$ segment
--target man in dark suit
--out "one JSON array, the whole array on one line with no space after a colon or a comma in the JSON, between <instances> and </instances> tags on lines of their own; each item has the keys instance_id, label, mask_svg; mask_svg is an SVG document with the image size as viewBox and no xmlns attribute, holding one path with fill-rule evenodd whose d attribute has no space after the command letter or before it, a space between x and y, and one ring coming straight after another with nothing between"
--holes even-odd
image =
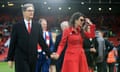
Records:
<instances>
[{"instance_id":1,"label":"man in dark suit","mask_svg":"<svg viewBox=\"0 0 120 72\"><path fill-rule=\"evenodd\" d=\"M23 16L24 19L16 24L13 25L11 36L10 44L8 54L8 64L11 68L13 65L13 61L15 61L15 72L35 72L36 63L37 59L37 44L39 43L42 48L42 51L43 49L46 53L46 55L50 56L51 53L48 48L43 38L42 34L42 30L40 24L39 24L36 22L32 20L34 15L34 8L33 4L24 4L22 8Z\"/></svg>"},{"instance_id":2,"label":"man in dark suit","mask_svg":"<svg viewBox=\"0 0 120 72\"><path fill-rule=\"evenodd\" d=\"M39 55L36 66L36 72L49 72L50 62L51 62L51 58L48 58L45 53L44 50L43 52L41 48L38 44L38 55ZM48 30L48 24L46 19L42 18L41 19L40 17L39 22L41 25L43 32L43 37L45 41L48 46L48 48L49 48L52 53L54 49L54 45L52 37L52 33L49 31Z\"/></svg>"}]
</instances>

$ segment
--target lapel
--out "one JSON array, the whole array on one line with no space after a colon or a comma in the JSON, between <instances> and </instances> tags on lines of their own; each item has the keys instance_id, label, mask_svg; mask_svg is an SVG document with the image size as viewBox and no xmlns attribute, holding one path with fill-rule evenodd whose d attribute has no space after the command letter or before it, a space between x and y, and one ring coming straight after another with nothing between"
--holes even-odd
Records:
<instances>
[{"instance_id":1,"label":"lapel","mask_svg":"<svg viewBox=\"0 0 120 72\"><path fill-rule=\"evenodd\" d=\"M46 32L44 32L43 35L45 42L46 40Z\"/></svg>"},{"instance_id":2,"label":"lapel","mask_svg":"<svg viewBox=\"0 0 120 72\"><path fill-rule=\"evenodd\" d=\"M32 20L31 27L31 32L27 34L32 34L33 32L34 26L34 22Z\"/></svg>"},{"instance_id":3,"label":"lapel","mask_svg":"<svg viewBox=\"0 0 120 72\"><path fill-rule=\"evenodd\" d=\"M46 33L47 32L44 32L44 36L43 34L45 41L47 36ZM50 37L50 33L47 31L49 37Z\"/></svg>"},{"instance_id":4,"label":"lapel","mask_svg":"<svg viewBox=\"0 0 120 72\"><path fill-rule=\"evenodd\" d=\"M28 31L25 25L25 23L23 19L21 24L22 28L20 29L24 29L23 30L27 35L28 33Z\"/></svg>"}]
</instances>

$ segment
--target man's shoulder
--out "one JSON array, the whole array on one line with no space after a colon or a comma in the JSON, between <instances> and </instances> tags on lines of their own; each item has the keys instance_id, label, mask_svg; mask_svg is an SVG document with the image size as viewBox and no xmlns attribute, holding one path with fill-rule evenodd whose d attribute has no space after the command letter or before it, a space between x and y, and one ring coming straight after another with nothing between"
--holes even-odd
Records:
<instances>
[{"instance_id":1,"label":"man's shoulder","mask_svg":"<svg viewBox=\"0 0 120 72\"><path fill-rule=\"evenodd\" d=\"M13 23L13 27L18 27L25 22L21 20L22 21L19 21L14 24Z\"/></svg>"}]
</instances>

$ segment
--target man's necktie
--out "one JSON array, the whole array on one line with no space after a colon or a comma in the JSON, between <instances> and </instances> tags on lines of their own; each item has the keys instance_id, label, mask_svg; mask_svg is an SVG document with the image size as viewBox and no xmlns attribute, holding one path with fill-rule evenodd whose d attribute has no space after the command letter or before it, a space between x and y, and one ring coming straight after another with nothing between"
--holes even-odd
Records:
<instances>
[{"instance_id":1,"label":"man's necktie","mask_svg":"<svg viewBox=\"0 0 120 72\"><path fill-rule=\"evenodd\" d=\"M28 31L30 34L31 31L30 22L28 22Z\"/></svg>"},{"instance_id":2,"label":"man's necktie","mask_svg":"<svg viewBox=\"0 0 120 72\"><path fill-rule=\"evenodd\" d=\"M45 37L46 35L45 40L46 38L46 43L48 46L49 48L50 40L49 33L47 32L45 32Z\"/></svg>"}]
</instances>

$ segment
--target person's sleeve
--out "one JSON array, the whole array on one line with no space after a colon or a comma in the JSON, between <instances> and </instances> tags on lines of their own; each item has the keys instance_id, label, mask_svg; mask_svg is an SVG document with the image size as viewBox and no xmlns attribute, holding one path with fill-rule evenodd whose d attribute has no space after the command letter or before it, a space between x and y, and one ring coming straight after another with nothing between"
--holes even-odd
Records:
<instances>
[{"instance_id":1,"label":"person's sleeve","mask_svg":"<svg viewBox=\"0 0 120 72\"><path fill-rule=\"evenodd\" d=\"M11 34L10 38L11 36L10 44L8 52L7 60L9 61L13 61L14 59L15 51L15 47L17 38L16 27L15 26L17 25L13 25Z\"/></svg>"},{"instance_id":2,"label":"person's sleeve","mask_svg":"<svg viewBox=\"0 0 120 72\"><path fill-rule=\"evenodd\" d=\"M95 31L96 27L95 24L91 24L93 25L90 25L90 32L86 32L85 30L85 34L87 38L94 38L95 36Z\"/></svg>"},{"instance_id":3,"label":"person's sleeve","mask_svg":"<svg viewBox=\"0 0 120 72\"><path fill-rule=\"evenodd\" d=\"M57 54L60 55L64 48L66 44L68 37L69 31L70 30L66 29L63 31L62 37L59 44L57 51Z\"/></svg>"},{"instance_id":4,"label":"person's sleeve","mask_svg":"<svg viewBox=\"0 0 120 72\"><path fill-rule=\"evenodd\" d=\"M105 43L108 49L108 53L109 52L114 48L113 44L109 43L111 42L107 40L105 40Z\"/></svg>"},{"instance_id":5,"label":"person's sleeve","mask_svg":"<svg viewBox=\"0 0 120 72\"><path fill-rule=\"evenodd\" d=\"M59 42L60 44L61 36L63 35L59 35L56 37L55 44L55 50L54 51L56 52L58 48Z\"/></svg>"}]
</instances>

